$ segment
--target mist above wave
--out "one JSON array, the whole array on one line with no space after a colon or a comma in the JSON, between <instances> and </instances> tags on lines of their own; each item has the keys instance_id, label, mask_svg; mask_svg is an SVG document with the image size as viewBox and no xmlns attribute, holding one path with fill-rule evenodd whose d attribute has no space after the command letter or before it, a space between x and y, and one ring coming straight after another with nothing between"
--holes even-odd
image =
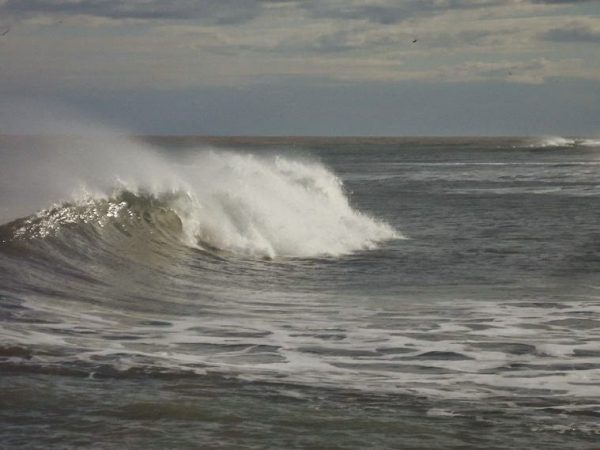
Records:
<instances>
[{"instance_id":1,"label":"mist above wave","mask_svg":"<svg viewBox=\"0 0 600 450\"><path fill-rule=\"evenodd\" d=\"M327 255L336 256L363 249L374 248L380 241L401 237L392 227L353 208L339 178L319 162L277 154L261 155L220 150L197 149L186 157L176 158L168 157L134 141L116 137L66 139L58 138L11 153L1 175L6 187L2 199L18 206L9 211L3 210L3 219L17 214L29 216L13 226L15 238L42 238L60 231L61 227L88 224L101 227L127 219L130 227L134 218L154 217L161 211L176 216L176 226L167 232L177 232L182 241L188 245L257 257L307 257ZM30 212L42 209L32 217ZM163 228L165 223L152 223Z\"/></svg>"}]
</instances>

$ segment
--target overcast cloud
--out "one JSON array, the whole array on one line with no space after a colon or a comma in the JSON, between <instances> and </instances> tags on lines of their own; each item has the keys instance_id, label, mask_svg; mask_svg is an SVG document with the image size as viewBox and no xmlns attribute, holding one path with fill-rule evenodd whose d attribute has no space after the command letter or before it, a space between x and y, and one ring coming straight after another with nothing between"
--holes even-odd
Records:
<instances>
[{"instance_id":1,"label":"overcast cloud","mask_svg":"<svg viewBox=\"0 0 600 450\"><path fill-rule=\"evenodd\" d=\"M596 24L591 24L580 22L572 22L565 25L548 30L543 36L546 40L557 42L569 42L592 43L600 43L600 20Z\"/></svg>"},{"instance_id":2,"label":"overcast cloud","mask_svg":"<svg viewBox=\"0 0 600 450\"><path fill-rule=\"evenodd\" d=\"M135 19L156 20L177 19L181 20L196 19L206 23L233 24L244 22L252 19L260 13L261 0L181 0L175 1L153 0L58 0L6 0L0 10L6 14L16 19L34 16L56 16L83 15L119 19Z\"/></svg>"},{"instance_id":3,"label":"overcast cloud","mask_svg":"<svg viewBox=\"0 0 600 450\"><path fill-rule=\"evenodd\" d=\"M269 5L288 3L310 12L313 16L373 21L382 24L391 24L417 16L439 14L450 11L478 10L502 7L518 7L528 5L570 5L595 2L597 0L361 0L180 0L174 1L152 0L3 0L0 4L1 12L16 17L35 15L87 15L117 19L134 18L153 20L176 19L198 19L216 23L239 23L253 19L262 12L262 8Z\"/></svg>"},{"instance_id":4,"label":"overcast cloud","mask_svg":"<svg viewBox=\"0 0 600 450\"><path fill-rule=\"evenodd\" d=\"M526 87L564 80L555 87L560 90L581 82L600 86L600 2L596 0L204 0L0 0L0 95L49 98L59 102L105 93L106 98L115 95L143 104L141 92L151 97L158 92L186 96L195 90L218 89L246 90L267 84L278 85L278 89L317 86L325 96L327 86L351 90L355 86L395 86L399 89L408 82L430 87L431 96L440 89L454 90L458 85L489 83L490 89L500 92L499 85ZM600 97L598 88L584 102ZM367 107L377 108L377 98L373 98ZM368 135L370 124L360 124ZM426 88L422 93L425 102L429 99ZM144 119L144 129L153 127ZM398 113L405 111L399 102ZM216 109L226 105L211 104Z\"/></svg>"}]
</instances>

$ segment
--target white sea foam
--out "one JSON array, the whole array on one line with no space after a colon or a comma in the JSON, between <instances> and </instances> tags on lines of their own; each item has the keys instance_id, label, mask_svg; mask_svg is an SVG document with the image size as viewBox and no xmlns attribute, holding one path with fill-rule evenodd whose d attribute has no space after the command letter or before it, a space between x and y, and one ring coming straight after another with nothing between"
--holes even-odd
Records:
<instances>
[{"instance_id":1,"label":"white sea foam","mask_svg":"<svg viewBox=\"0 0 600 450\"><path fill-rule=\"evenodd\" d=\"M340 387L379 392L413 393L439 399L479 399L510 395L516 400L556 394L556 407L564 408L564 398L577 402L578 408L585 410L598 409L597 385L600 372L597 362L598 327L581 332L577 321L584 311L594 318L600 310L600 303L562 302L559 308L540 308L516 302L459 301L455 305L461 312L443 319L436 308L418 307L405 310L402 315L378 314L359 306L344 309L336 299L308 295L302 296L302 302L277 301L278 308L262 316L252 314L253 310L265 314L264 303L270 298L260 293L260 306L254 303L258 297L246 296L246 302L223 303L226 308L236 310L231 316L214 316L208 321L199 322L197 317L161 316L161 320L169 320L168 327L130 323L137 313L103 308L91 311L84 305L70 304L62 309L29 302L26 307L62 318L62 323L48 324L30 323L25 330L13 327L2 331L6 342L39 347L54 345L78 350L79 361L108 361L120 370L149 363L139 358L149 358L154 366L170 370L217 371L247 380L276 381L284 377L287 382L302 385ZM443 408L434 408L426 413L431 416L451 416L459 413ZM41 352L31 362L53 364L53 358ZM126 322L128 334L139 337L135 340L120 339ZM71 331L72 338L54 334L62 330ZM561 329L556 321L568 323ZM281 295L272 294L273 301Z\"/></svg>"},{"instance_id":2,"label":"white sea foam","mask_svg":"<svg viewBox=\"0 0 600 450\"><path fill-rule=\"evenodd\" d=\"M531 146L540 147L570 147L575 145L576 143L575 139L567 138L556 136L552 136L550 137L545 137L533 144Z\"/></svg>"},{"instance_id":3,"label":"white sea foam","mask_svg":"<svg viewBox=\"0 0 600 450\"><path fill-rule=\"evenodd\" d=\"M530 147L543 148L573 147L579 146L586 147L600 147L600 139L574 138L569 138L557 136L547 136L539 139L529 145Z\"/></svg>"},{"instance_id":4,"label":"white sea foam","mask_svg":"<svg viewBox=\"0 0 600 450\"><path fill-rule=\"evenodd\" d=\"M579 145L589 147L600 147L600 139L584 139L579 142Z\"/></svg>"},{"instance_id":5,"label":"white sea foam","mask_svg":"<svg viewBox=\"0 0 600 450\"><path fill-rule=\"evenodd\" d=\"M185 216L185 229L190 238L217 248L240 253L272 257L283 255L305 257L325 254L338 255L361 249L373 248L378 241L400 237L391 227L352 208L340 181L334 174L319 163L278 156L260 156L227 152L208 151L195 155L184 167L184 177L191 187L191 210L186 204L180 211L180 216Z\"/></svg>"}]
</instances>

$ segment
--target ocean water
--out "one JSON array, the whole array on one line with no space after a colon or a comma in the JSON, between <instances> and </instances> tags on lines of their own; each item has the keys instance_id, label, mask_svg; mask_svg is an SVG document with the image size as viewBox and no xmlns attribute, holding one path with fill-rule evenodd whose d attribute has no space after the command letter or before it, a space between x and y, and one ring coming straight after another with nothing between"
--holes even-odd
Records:
<instances>
[{"instance_id":1,"label":"ocean water","mask_svg":"<svg viewBox=\"0 0 600 450\"><path fill-rule=\"evenodd\" d=\"M600 140L559 138L186 138L60 137L0 137L0 356L0 448L513 448L592 449L600 446Z\"/></svg>"}]
</instances>

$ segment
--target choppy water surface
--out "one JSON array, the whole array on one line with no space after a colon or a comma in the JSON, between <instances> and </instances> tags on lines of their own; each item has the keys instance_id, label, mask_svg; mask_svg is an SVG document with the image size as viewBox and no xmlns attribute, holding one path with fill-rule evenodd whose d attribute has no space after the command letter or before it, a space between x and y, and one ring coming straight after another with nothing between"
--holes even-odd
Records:
<instances>
[{"instance_id":1,"label":"choppy water surface","mask_svg":"<svg viewBox=\"0 0 600 450\"><path fill-rule=\"evenodd\" d=\"M600 207L600 142L582 139L235 139L155 138L148 140L2 137L0 255L0 440L6 447L143 447L498 448L597 448L600 435L600 235L597 230Z\"/></svg>"}]
</instances>

